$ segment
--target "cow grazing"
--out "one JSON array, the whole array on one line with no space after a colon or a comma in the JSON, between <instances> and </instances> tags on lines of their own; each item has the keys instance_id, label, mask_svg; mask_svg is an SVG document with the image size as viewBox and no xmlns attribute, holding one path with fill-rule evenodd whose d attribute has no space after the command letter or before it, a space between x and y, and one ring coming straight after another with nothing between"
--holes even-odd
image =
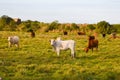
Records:
<instances>
[{"instance_id":1,"label":"cow grazing","mask_svg":"<svg viewBox=\"0 0 120 80\"><path fill-rule=\"evenodd\" d=\"M16 45L16 47L19 47L19 37L17 36L9 36L8 39L8 43L10 48L12 45Z\"/></svg>"},{"instance_id":2,"label":"cow grazing","mask_svg":"<svg viewBox=\"0 0 120 80\"><path fill-rule=\"evenodd\" d=\"M78 35L85 35L85 33L83 32L77 32Z\"/></svg>"},{"instance_id":3,"label":"cow grazing","mask_svg":"<svg viewBox=\"0 0 120 80\"><path fill-rule=\"evenodd\" d=\"M29 30L31 34L31 37L34 38L35 37L35 33L32 29L30 30Z\"/></svg>"},{"instance_id":4,"label":"cow grazing","mask_svg":"<svg viewBox=\"0 0 120 80\"><path fill-rule=\"evenodd\" d=\"M31 37L34 38L35 36L35 32L31 32Z\"/></svg>"},{"instance_id":5,"label":"cow grazing","mask_svg":"<svg viewBox=\"0 0 120 80\"><path fill-rule=\"evenodd\" d=\"M111 37L110 38L116 39L117 37L117 36L116 32L112 32L114 33L111 33Z\"/></svg>"},{"instance_id":6,"label":"cow grazing","mask_svg":"<svg viewBox=\"0 0 120 80\"><path fill-rule=\"evenodd\" d=\"M92 36L89 36L88 44L87 48L85 48L86 53L90 50L88 49L92 49L92 53L93 52L93 48L97 48L95 49L98 50L98 40L94 38L96 37Z\"/></svg>"},{"instance_id":7,"label":"cow grazing","mask_svg":"<svg viewBox=\"0 0 120 80\"><path fill-rule=\"evenodd\" d=\"M69 49L71 50L71 55L74 59L75 55L75 41L73 40L64 40L64 41L59 38L61 37L59 37L55 40L56 39L51 39L51 42L50 40L52 47L53 45L54 50L56 51L58 56L59 56L60 52L60 50L64 50Z\"/></svg>"},{"instance_id":8,"label":"cow grazing","mask_svg":"<svg viewBox=\"0 0 120 80\"><path fill-rule=\"evenodd\" d=\"M107 37L106 36L106 34L102 34L103 38Z\"/></svg>"},{"instance_id":9,"label":"cow grazing","mask_svg":"<svg viewBox=\"0 0 120 80\"><path fill-rule=\"evenodd\" d=\"M69 33L67 31L63 31L64 35L67 35Z\"/></svg>"}]
</instances>

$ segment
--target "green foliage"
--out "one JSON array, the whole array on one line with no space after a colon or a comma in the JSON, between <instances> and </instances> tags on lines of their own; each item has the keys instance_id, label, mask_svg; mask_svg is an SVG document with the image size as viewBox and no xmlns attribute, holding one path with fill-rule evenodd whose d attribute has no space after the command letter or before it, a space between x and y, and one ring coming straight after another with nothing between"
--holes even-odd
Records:
<instances>
[{"instance_id":1,"label":"green foliage","mask_svg":"<svg viewBox=\"0 0 120 80\"><path fill-rule=\"evenodd\" d=\"M22 22L19 26L19 30L22 31L28 31L32 29L32 30L37 31L39 28L40 30L40 23L38 21L34 21L29 20Z\"/></svg>"},{"instance_id":2,"label":"green foliage","mask_svg":"<svg viewBox=\"0 0 120 80\"><path fill-rule=\"evenodd\" d=\"M12 18L5 15L4 15L0 17L0 30L3 31L1 30L8 31L15 31L17 27L16 23Z\"/></svg>"},{"instance_id":3,"label":"green foliage","mask_svg":"<svg viewBox=\"0 0 120 80\"><path fill-rule=\"evenodd\" d=\"M33 21L29 20L23 21L21 23L21 19L18 19L18 22L15 21L14 18L12 18L6 15L4 15L0 17L0 31L26 31L26 32L32 29L32 30L42 32L57 31L80 31L85 33L89 32L90 29L91 31L96 29L99 33L104 34L109 34L113 32L120 32L120 27L119 29L120 25L119 24L115 24L111 25L107 22L105 21L101 21L96 24L84 24L68 23L60 23L56 20L50 23L46 23L37 21Z\"/></svg>"},{"instance_id":4,"label":"green foliage","mask_svg":"<svg viewBox=\"0 0 120 80\"><path fill-rule=\"evenodd\" d=\"M114 29L112 30L115 32L116 32L120 33L120 24L114 24L112 25Z\"/></svg>"},{"instance_id":5,"label":"green foliage","mask_svg":"<svg viewBox=\"0 0 120 80\"><path fill-rule=\"evenodd\" d=\"M78 25L74 23L72 23L71 26L71 30L79 30L80 29Z\"/></svg>"},{"instance_id":6,"label":"green foliage","mask_svg":"<svg viewBox=\"0 0 120 80\"><path fill-rule=\"evenodd\" d=\"M79 30L80 28L77 24L73 23L71 24L61 24L62 26L60 29L60 30L69 31Z\"/></svg>"},{"instance_id":7,"label":"green foliage","mask_svg":"<svg viewBox=\"0 0 120 80\"><path fill-rule=\"evenodd\" d=\"M61 34L59 33L48 33L50 32L43 34L38 32L35 38L31 38L29 37L29 33L25 32L17 32L1 31L0 34L0 44L1 42L0 49L0 77L4 80L120 80L120 51L119 49L120 39L108 40L109 37L106 37L106 39L104 39L99 35L98 34L99 46L99 50L98 52L94 51L93 54L91 50L86 54L83 50L87 45L87 37L83 36L78 36L74 34L67 36L61 35L62 40L70 39L74 39L76 42L76 49L75 47L76 53L76 57L75 59L71 58L69 50L63 51L61 51L60 56L58 58L56 52L53 51L52 47L49 42L49 40L53 38L54 36L58 36ZM16 35L20 36L20 48L16 48L15 46L8 48L7 36L9 36L10 35Z\"/></svg>"},{"instance_id":8,"label":"green foliage","mask_svg":"<svg viewBox=\"0 0 120 80\"><path fill-rule=\"evenodd\" d=\"M92 31L96 29L96 27L94 25L90 24L89 25L88 23L87 28Z\"/></svg>"},{"instance_id":9,"label":"green foliage","mask_svg":"<svg viewBox=\"0 0 120 80\"><path fill-rule=\"evenodd\" d=\"M110 34L112 32L112 28L113 28L108 22L104 21L101 21L97 23L97 29L99 33L104 34Z\"/></svg>"},{"instance_id":10,"label":"green foliage","mask_svg":"<svg viewBox=\"0 0 120 80\"><path fill-rule=\"evenodd\" d=\"M48 28L49 30L53 30L58 29L59 24L57 20L55 21L53 21L53 22L49 24Z\"/></svg>"}]
</instances>

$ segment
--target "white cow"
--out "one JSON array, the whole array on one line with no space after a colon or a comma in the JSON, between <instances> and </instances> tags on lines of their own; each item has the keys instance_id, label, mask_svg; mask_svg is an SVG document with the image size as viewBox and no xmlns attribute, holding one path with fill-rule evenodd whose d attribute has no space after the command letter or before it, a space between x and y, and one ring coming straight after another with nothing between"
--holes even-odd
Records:
<instances>
[{"instance_id":1,"label":"white cow","mask_svg":"<svg viewBox=\"0 0 120 80\"><path fill-rule=\"evenodd\" d=\"M19 37L17 36L9 36L8 39L8 43L10 48L12 45L16 45L16 47L19 47Z\"/></svg>"},{"instance_id":2,"label":"white cow","mask_svg":"<svg viewBox=\"0 0 120 80\"><path fill-rule=\"evenodd\" d=\"M64 40L64 41L60 39L60 38L59 36L56 40L52 39L51 40L51 44L56 52L57 52L58 57L60 53L60 50L64 50L69 49L71 50L71 55L74 59L75 55L75 41L73 40Z\"/></svg>"}]
</instances>

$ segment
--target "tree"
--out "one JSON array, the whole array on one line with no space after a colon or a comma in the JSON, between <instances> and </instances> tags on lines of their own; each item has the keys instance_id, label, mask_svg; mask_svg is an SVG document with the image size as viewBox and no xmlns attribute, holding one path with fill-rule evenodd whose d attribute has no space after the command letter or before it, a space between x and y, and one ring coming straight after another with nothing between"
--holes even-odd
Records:
<instances>
[{"instance_id":1,"label":"tree","mask_svg":"<svg viewBox=\"0 0 120 80\"><path fill-rule=\"evenodd\" d=\"M88 27L87 28L92 31L96 28L91 24L90 24L86 26Z\"/></svg>"},{"instance_id":2,"label":"tree","mask_svg":"<svg viewBox=\"0 0 120 80\"><path fill-rule=\"evenodd\" d=\"M77 24L73 23L71 25L71 30L79 30L79 26Z\"/></svg>"},{"instance_id":3,"label":"tree","mask_svg":"<svg viewBox=\"0 0 120 80\"><path fill-rule=\"evenodd\" d=\"M31 29L35 31L38 31L36 30L40 29L40 23L38 21L34 21L28 20L26 21L25 21L20 24L18 29L20 30L27 31L31 30Z\"/></svg>"},{"instance_id":4,"label":"tree","mask_svg":"<svg viewBox=\"0 0 120 80\"><path fill-rule=\"evenodd\" d=\"M120 33L120 24L114 24L112 25L114 29L113 28L113 32L117 32Z\"/></svg>"},{"instance_id":5,"label":"tree","mask_svg":"<svg viewBox=\"0 0 120 80\"><path fill-rule=\"evenodd\" d=\"M106 35L106 34L110 34L112 30L113 27L107 22L105 21L101 21L97 23L97 31L103 35L104 38Z\"/></svg>"},{"instance_id":6,"label":"tree","mask_svg":"<svg viewBox=\"0 0 120 80\"><path fill-rule=\"evenodd\" d=\"M50 30L58 29L59 24L57 20L56 20L51 23L50 24L48 27L49 31Z\"/></svg>"},{"instance_id":7,"label":"tree","mask_svg":"<svg viewBox=\"0 0 120 80\"><path fill-rule=\"evenodd\" d=\"M16 22L10 17L6 15L4 15L0 17L0 30L12 30L12 31L16 29L17 25L16 27Z\"/></svg>"},{"instance_id":8,"label":"tree","mask_svg":"<svg viewBox=\"0 0 120 80\"><path fill-rule=\"evenodd\" d=\"M40 26L40 22L36 21L33 21L31 24L31 30L32 28L35 32L36 31L41 28Z\"/></svg>"}]
</instances>

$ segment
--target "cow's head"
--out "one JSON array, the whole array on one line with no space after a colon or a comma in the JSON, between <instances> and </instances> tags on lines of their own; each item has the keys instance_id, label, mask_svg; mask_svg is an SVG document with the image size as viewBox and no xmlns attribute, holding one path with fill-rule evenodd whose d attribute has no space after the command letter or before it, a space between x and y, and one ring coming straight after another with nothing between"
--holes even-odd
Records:
<instances>
[{"instance_id":1,"label":"cow's head","mask_svg":"<svg viewBox=\"0 0 120 80\"><path fill-rule=\"evenodd\" d=\"M12 39L12 37L10 35L8 38L8 41L11 41Z\"/></svg>"},{"instance_id":2,"label":"cow's head","mask_svg":"<svg viewBox=\"0 0 120 80\"><path fill-rule=\"evenodd\" d=\"M89 39L90 40L94 40L95 38L95 36L89 36L88 40Z\"/></svg>"},{"instance_id":3,"label":"cow's head","mask_svg":"<svg viewBox=\"0 0 120 80\"><path fill-rule=\"evenodd\" d=\"M55 44L55 40L53 39L51 39L50 42L53 47Z\"/></svg>"},{"instance_id":4,"label":"cow's head","mask_svg":"<svg viewBox=\"0 0 120 80\"><path fill-rule=\"evenodd\" d=\"M88 47L87 47L83 50L87 53L89 49Z\"/></svg>"}]
</instances>

